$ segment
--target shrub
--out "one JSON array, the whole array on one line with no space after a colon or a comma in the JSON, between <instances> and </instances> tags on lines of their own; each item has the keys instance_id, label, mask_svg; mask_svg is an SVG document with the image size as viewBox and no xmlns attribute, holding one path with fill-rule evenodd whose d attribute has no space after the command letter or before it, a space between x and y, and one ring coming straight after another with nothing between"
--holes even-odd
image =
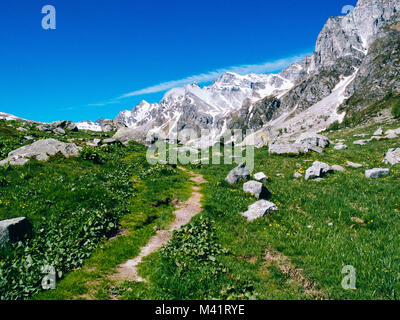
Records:
<instances>
[{"instance_id":1,"label":"shrub","mask_svg":"<svg viewBox=\"0 0 400 320\"><path fill-rule=\"evenodd\" d=\"M88 161L91 161L96 164L103 164L105 161L105 157L102 155L103 154L94 148L85 146L80 152L79 155L80 159L81 158Z\"/></svg>"},{"instance_id":2,"label":"shrub","mask_svg":"<svg viewBox=\"0 0 400 320\"><path fill-rule=\"evenodd\" d=\"M395 101L392 108L392 115L396 118L400 118L400 99L396 101Z\"/></svg>"}]
</instances>

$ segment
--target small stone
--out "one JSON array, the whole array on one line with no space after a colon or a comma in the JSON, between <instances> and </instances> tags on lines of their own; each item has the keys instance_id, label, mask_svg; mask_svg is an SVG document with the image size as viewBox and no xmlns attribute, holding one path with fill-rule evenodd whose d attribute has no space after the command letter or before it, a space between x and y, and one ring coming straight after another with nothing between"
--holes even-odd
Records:
<instances>
[{"instance_id":1,"label":"small stone","mask_svg":"<svg viewBox=\"0 0 400 320\"><path fill-rule=\"evenodd\" d=\"M294 174L294 178L298 179L304 176L300 173L296 171Z\"/></svg>"},{"instance_id":2,"label":"small stone","mask_svg":"<svg viewBox=\"0 0 400 320\"><path fill-rule=\"evenodd\" d=\"M348 161L346 162L348 166L355 168L360 168L364 166L361 164L355 163Z\"/></svg>"},{"instance_id":3,"label":"small stone","mask_svg":"<svg viewBox=\"0 0 400 320\"><path fill-rule=\"evenodd\" d=\"M370 139L366 139L362 140L358 140L353 142L354 145L359 145L363 146L367 144L367 143L371 141Z\"/></svg>"},{"instance_id":4,"label":"small stone","mask_svg":"<svg viewBox=\"0 0 400 320\"><path fill-rule=\"evenodd\" d=\"M266 182L268 181L268 177L262 172L258 172L260 173L256 173L254 176L254 178L258 181L262 182Z\"/></svg>"},{"instance_id":5,"label":"small stone","mask_svg":"<svg viewBox=\"0 0 400 320\"><path fill-rule=\"evenodd\" d=\"M340 143L336 144L333 148L335 150L344 150L348 148L347 145L346 145L342 143Z\"/></svg>"},{"instance_id":6,"label":"small stone","mask_svg":"<svg viewBox=\"0 0 400 320\"><path fill-rule=\"evenodd\" d=\"M381 127L375 131L373 135L375 136L379 136L383 135L383 130Z\"/></svg>"}]
</instances>

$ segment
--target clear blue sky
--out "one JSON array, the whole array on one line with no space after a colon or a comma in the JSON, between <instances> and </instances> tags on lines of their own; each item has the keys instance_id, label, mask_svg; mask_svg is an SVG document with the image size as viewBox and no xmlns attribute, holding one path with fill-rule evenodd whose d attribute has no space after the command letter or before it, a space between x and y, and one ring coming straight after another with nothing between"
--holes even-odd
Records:
<instances>
[{"instance_id":1,"label":"clear blue sky","mask_svg":"<svg viewBox=\"0 0 400 320\"><path fill-rule=\"evenodd\" d=\"M343 5L355 5L356 0L204 0L200 1L185 0L0 0L0 111L14 114L29 119L48 122L60 119L81 120L95 120L101 117L114 118L121 109L131 109L143 99L157 103L162 97L165 91L140 94L142 90L166 82L178 80L236 66L261 64L312 52L318 35L328 17L340 15ZM43 5L52 4L56 9L56 30L44 30L41 25ZM132 91L137 94L121 99L116 99ZM146 91L157 91L157 87Z\"/></svg>"}]
</instances>

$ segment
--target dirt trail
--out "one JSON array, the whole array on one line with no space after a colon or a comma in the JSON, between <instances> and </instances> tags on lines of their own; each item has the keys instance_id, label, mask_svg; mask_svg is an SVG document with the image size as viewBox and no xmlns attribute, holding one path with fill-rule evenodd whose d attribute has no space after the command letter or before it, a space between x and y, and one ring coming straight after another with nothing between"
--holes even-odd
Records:
<instances>
[{"instance_id":1,"label":"dirt trail","mask_svg":"<svg viewBox=\"0 0 400 320\"><path fill-rule=\"evenodd\" d=\"M119 266L117 273L112 277L115 279L128 280L140 282L146 281L137 274L137 266L140 264L144 257L148 256L162 247L169 241L172 232L189 223L193 217L202 211L201 203L202 193L201 195L199 185L207 182L203 177L203 176L190 171L189 173L191 176L190 180L198 184L192 188L193 191L190 198L186 201L178 205L177 209L174 213L176 218L168 230L159 230L156 235L152 237L146 246L142 248L140 254L136 257ZM183 167L178 169L186 171Z\"/></svg>"}]
</instances>

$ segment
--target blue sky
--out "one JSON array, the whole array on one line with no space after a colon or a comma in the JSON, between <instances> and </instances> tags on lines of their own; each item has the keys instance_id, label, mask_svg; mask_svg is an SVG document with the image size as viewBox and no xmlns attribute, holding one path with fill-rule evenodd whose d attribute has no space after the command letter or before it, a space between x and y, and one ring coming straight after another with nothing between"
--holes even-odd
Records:
<instances>
[{"instance_id":1,"label":"blue sky","mask_svg":"<svg viewBox=\"0 0 400 320\"><path fill-rule=\"evenodd\" d=\"M0 111L14 114L29 119L48 122L61 119L76 121L103 118L114 118L120 110L131 109L142 100L157 102L161 99L168 87L202 79L206 84L224 70L248 71L259 70L266 72L278 71L293 58L313 51L318 34L329 16L339 16L344 5L356 5L356 0L201 0L141 0L1 0L0 8ZM53 5L56 9L56 30L44 30L41 25L42 9L46 5Z\"/></svg>"}]
</instances>

